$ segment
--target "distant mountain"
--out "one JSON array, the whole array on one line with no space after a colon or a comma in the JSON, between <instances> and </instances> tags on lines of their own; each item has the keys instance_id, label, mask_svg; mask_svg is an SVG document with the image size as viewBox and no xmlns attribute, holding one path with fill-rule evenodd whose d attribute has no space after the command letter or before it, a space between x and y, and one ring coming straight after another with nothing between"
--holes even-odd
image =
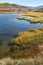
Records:
<instances>
[{"instance_id":1,"label":"distant mountain","mask_svg":"<svg viewBox=\"0 0 43 65\"><path fill-rule=\"evenodd\" d=\"M33 9L42 9L43 7L43 5L35 7L33 6L28 6L28 8Z\"/></svg>"},{"instance_id":2,"label":"distant mountain","mask_svg":"<svg viewBox=\"0 0 43 65\"><path fill-rule=\"evenodd\" d=\"M37 12L43 12L43 4L42 6L38 6L33 9L32 11Z\"/></svg>"},{"instance_id":3,"label":"distant mountain","mask_svg":"<svg viewBox=\"0 0 43 65\"><path fill-rule=\"evenodd\" d=\"M39 6L35 7L37 8L43 8L43 5Z\"/></svg>"}]
</instances>

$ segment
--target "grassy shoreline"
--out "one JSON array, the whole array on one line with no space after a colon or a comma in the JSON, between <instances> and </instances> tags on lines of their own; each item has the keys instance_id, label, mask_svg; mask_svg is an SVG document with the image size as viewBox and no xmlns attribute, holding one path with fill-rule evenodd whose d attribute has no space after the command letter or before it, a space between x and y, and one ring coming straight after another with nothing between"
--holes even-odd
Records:
<instances>
[{"instance_id":1,"label":"grassy shoreline","mask_svg":"<svg viewBox=\"0 0 43 65\"><path fill-rule=\"evenodd\" d=\"M43 13L41 12L28 12L30 13L25 13L21 15L24 16L30 16L30 18L24 17L16 18L19 20L25 20L30 22L31 23L43 23ZM32 18L31 19L31 17L32 17Z\"/></svg>"},{"instance_id":2,"label":"grassy shoreline","mask_svg":"<svg viewBox=\"0 0 43 65\"><path fill-rule=\"evenodd\" d=\"M42 28L36 29L30 29L30 30L26 32L22 32L18 33L18 37L11 39L10 42L6 43L8 42L4 42L3 45L1 41L0 43L0 65L43 65L43 54L40 52L43 52L43 47L42 49L43 45L43 26ZM41 46L42 46L42 47L41 48Z\"/></svg>"},{"instance_id":3,"label":"grassy shoreline","mask_svg":"<svg viewBox=\"0 0 43 65\"><path fill-rule=\"evenodd\" d=\"M40 55L41 54L43 58L43 53L42 55L40 48L38 47L42 45L43 47L43 28L39 28L41 29L33 29L26 32L20 32L18 35L18 37L11 39L9 43L9 40L8 42L4 42L3 45L1 41L0 44L0 58L7 58L8 57L16 59L20 59L25 58L23 59L27 58L30 59L28 58L33 58L38 56L38 53Z\"/></svg>"}]
</instances>

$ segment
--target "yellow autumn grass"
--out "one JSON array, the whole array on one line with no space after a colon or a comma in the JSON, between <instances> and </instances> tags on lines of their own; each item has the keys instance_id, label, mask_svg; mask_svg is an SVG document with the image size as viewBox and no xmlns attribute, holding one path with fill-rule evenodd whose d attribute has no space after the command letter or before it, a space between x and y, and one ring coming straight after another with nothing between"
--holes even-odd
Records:
<instances>
[{"instance_id":1,"label":"yellow autumn grass","mask_svg":"<svg viewBox=\"0 0 43 65\"><path fill-rule=\"evenodd\" d=\"M21 15L26 16L30 16L39 17L43 17L43 12L28 12Z\"/></svg>"},{"instance_id":2,"label":"yellow autumn grass","mask_svg":"<svg viewBox=\"0 0 43 65\"><path fill-rule=\"evenodd\" d=\"M21 32L18 34L19 36L17 38L13 39L13 42L20 43L21 42L21 43L28 43L30 41L31 42L31 40L36 40L36 41L38 40L41 41L41 37L43 41L43 28L42 29L40 28L40 29L34 29L33 31L30 30L30 31L27 31L27 32ZM30 32L31 31L31 32ZM40 39L40 40L39 39Z\"/></svg>"},{"instance_id":3,"label":"yellow autumn grass","mask_svg":"<svg viewBox=\"0 0 43 65\"><path fill-rule=\"evenodd\" d=\"M30 21L32 23L43 23L43 13L41 12L31 12L22 14L24 16L30 16L30 18L24 17L17 18L17 19L22 20Z\"/></svg>"}]
</instances>

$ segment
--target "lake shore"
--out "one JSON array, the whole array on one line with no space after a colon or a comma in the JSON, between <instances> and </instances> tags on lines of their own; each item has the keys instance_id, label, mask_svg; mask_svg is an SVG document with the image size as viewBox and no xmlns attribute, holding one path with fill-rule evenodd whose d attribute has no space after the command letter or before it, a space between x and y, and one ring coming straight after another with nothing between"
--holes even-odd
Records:
<instances>
[{"instance_id":1,"label":"lake shore","mask_svg":"<svg viewBox=\"0 0 43 65\"><path fill-rule=\"evenodd\" d=\"M1 43L0 46L1 44L0 49L0 58L3 58L1 59L9 57L13 59L20 59L24 58L25 59L34 58L39 56L40 58L40 54L42 58L43 56L43 28L38 28L40 29L36 29L32 30L32 29L29 31L25 32L21 32L17 35L19 36L15 38L13 38L9 41L4 42L6 41L2 42L4 43L0 42Z\"/></svg>"},{"instance_id":2,"label":"lake shore","mask_svg":"<svg viewBox=\"0 0 43 65\"><path fill-rule=\"evenodd\" d=\"M16 19L20 20L23 20L30 21L30 23L43 23L43 13L41 12L30 12L22 14L24 16L28 16L29 17L30 15L30 18L24 17L20 17Z\"/></svg>"}]
</instances>

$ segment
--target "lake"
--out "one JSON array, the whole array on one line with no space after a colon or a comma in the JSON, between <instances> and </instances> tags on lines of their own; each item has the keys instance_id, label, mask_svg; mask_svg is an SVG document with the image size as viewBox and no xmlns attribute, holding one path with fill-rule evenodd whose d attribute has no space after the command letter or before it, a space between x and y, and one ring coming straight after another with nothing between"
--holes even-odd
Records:
<instances>
[{"instance_id":1,"label":"lake","mask_svg":"<svg viewBox=\"0 0 43 65\"><path fill-rule=\"evenodd\" d=\"M15 18L22 16L19 14L0 14L0 40L2 40L14 38L16 37L18 32L27 31L32 28L39 28L43 26L43 24L37 23L38 24L31 23L27 21L23 20L18 20Z\"/></svg>"}]
</instances>

